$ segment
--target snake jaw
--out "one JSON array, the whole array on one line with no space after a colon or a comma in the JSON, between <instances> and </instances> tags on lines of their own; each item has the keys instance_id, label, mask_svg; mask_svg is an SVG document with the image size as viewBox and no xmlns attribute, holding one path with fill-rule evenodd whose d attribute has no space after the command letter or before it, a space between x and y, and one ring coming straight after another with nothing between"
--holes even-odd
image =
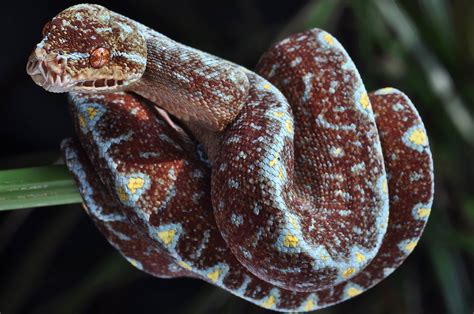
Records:
<instances>
[{"instance_id":1,"label":"snake jaw","mask_svg":"<svg viewBox=\"0 0 474 314\"><path fill-rule=\"evenodd\" d=\"M73 91L80 92L85 92L116 91L126 84L124 79L118 78L100 78L88 79L87 76L79 74L74 76L65 71L68 60L66 56L55 54L47 54L43 48L36 48L34 52L30 56L26 68L27 72L36 84L51 92L60 93Z\"/></svg>"}]
</instances>

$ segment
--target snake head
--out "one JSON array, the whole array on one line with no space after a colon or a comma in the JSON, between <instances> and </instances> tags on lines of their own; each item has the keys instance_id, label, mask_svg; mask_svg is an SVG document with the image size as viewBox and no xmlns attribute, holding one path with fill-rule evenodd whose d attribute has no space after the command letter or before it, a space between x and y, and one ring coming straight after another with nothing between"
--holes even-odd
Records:
<instances>
[{"instance_id":1,"label":"snake head","mask_svg":"<svg viewBox=\"0 0 474 314\"><path fill-rule=\"evenodd\" d=\"M139 79L145 71L147 52L146 41L138 24L101 6L87 4L89 5L77 5L64 10L47 23L43 29L43 39L36 46L29 58L27 65L27 72L37 84L52 92L109 92L122 90Z\"/></svg>"}]
</instances>

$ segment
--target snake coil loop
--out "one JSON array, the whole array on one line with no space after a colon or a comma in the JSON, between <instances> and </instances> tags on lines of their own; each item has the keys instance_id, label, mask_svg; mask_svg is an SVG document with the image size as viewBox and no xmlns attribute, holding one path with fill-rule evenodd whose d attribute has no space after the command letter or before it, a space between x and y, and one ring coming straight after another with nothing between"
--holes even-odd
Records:
<instances>
[{"instance_id":1,"label":"snake coil loop","mask_svg":"<svg viewBox=\"0 0 474 314\"><path fill-rule=\"evenodd\" d=\"M51 91L70 92L70 110L75 122L77 138L65 140L62 144L65 160L79 187L86 211L110 243L134 266L157 277L191 277L205 280L257 305L279 311L307 311L326 307L353 297L372 287L393 272L413 250L421 235L429 215L433 197L433 166L425 129L416 109L406 95L390 87L367 93L356 68L341 44L327 32L315 29L296 34L276 44L263 55L254 72L221 59L177 43L134 21L97 5L78 5L63 11L47 25L45 37L32 54L27 67L28 72L38 84ZM99 47L107 47L107 62L90 66L88 52ZM205 160L200 146L184 142L182 127L193 134L209 155L210 161ZM153 104L165 109L157 116ZM168 113L178 117L180 126L169 117ZM62 65L60 69L54 66L59 57ZM92 31L96 35L94 43L89 40ZM60 37L72 33L74 40Z\"/></svg>"}]
</instances>

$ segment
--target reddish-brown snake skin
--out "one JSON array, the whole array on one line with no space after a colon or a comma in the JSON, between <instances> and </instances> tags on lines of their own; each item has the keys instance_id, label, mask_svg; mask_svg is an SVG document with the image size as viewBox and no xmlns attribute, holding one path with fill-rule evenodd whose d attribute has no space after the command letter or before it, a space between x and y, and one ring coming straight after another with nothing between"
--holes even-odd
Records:
<instances>
[{"instance_id":1,"label":"reddish-brown snake skin","mask_svg":"<svg viewBox=\"0 0 474 314\"><path fill-rule=\"evenodd\" d=\"M202 279L262 307L280 311L307 311L326 307L358 295L391 274L415 248L429 215L433 197L433 166L425 129L415 107L404 94L391 87L367 94L357 70L341 44L327 32L315 29L296 34L273 46L262 56L255 73L232 63L178 43L130 19L96 5L77 5L62 12L45 27L44 37L30 57L27 70L36 83L53 92L70 92L70 110L74 118L78 140L65 140L62 145L67 165L75 177L87 212L111 244L136 267L157 277L190 277Z\"/></svg>"}]
</instances>

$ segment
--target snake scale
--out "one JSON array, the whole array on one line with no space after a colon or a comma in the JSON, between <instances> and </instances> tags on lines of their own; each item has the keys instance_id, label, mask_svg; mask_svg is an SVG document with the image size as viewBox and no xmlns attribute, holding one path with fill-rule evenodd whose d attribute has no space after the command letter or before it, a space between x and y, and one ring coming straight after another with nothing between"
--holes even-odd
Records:
<instances>
[{"instance_id":1,"label":"snake scale","mask_svg":"<svg viewBox=\"0 0 474 314\"><path fill-rule=\"evenodd\" d=\"M111 244L134 266L159 278L190 277L202 279L262 307L280 311L307 311L326 307L353 297L372 287L395 270L415 248L429 215L433 197L433 166L425 128L413 104L402 92L390 87L367 93L357 70L341 44L327 32L314 29L293 35L270 48L261 58L254 72L230 62L178 43L141 24L98 5L75 5L61 12L44 26L43 38L30 56L26 69L37 84L51 92L69 92L70 106L78 138L65 140L62 145L67 166L74 175L87 212Z\"/></svg>"}]
</instances>

